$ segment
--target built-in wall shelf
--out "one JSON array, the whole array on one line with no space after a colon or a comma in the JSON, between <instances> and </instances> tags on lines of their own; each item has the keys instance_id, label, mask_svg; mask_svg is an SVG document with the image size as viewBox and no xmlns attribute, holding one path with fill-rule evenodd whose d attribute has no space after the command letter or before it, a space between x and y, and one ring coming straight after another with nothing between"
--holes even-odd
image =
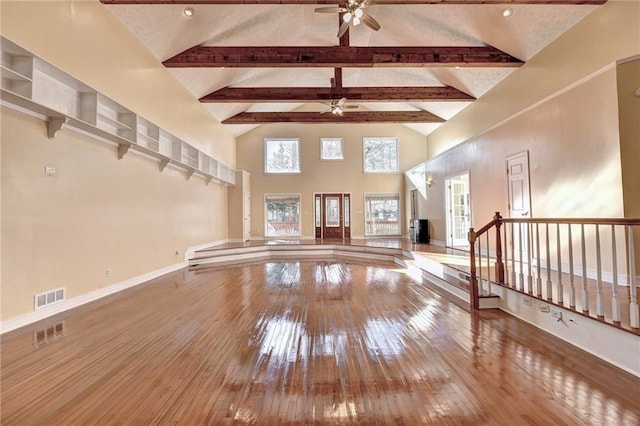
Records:
<instances>
[{"instance_id":1,"label":"built-in wall shelf","mask_svg":"<svg viewBox=\"0 0 640 426\"><path fill-rule=\"evenodd\" d=\"M208 183L214 181L228 185L235 185L235 171L139 115L10 41L1 37L1 51L0 74L2 79L1 98L4 105L38 116L47 121L47 133L49 138L54 139L59 130L66 127L80 131L91 136L117 144L117 155L120 160L132 150L159 159L161 172L170 164L184 170L187 179L196 174L204 178Z\"/></svg>"}]
</instances>

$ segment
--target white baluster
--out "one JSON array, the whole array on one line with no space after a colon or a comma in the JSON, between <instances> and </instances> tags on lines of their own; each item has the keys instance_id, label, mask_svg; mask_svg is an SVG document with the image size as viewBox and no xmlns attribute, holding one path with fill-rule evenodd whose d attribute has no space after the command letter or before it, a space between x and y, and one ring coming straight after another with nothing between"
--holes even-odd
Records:
<instances>
[{"instance_id":1,"label":"white baluster","mask_svg":"<svg viewBox=\"0 0 640 426\"><path fill-rule=\"evenodd\" d=\"M524 291L524 272L523 267L524 269L523 252L523 231L522 233L523 224L518 222L519 234L519 277L518 290Z\"/></svg>"},{"instance_id":2,"label":"white baluster","mask_svg":"<svg viewBox=\"0 0 640 426\"><path fill-rule=\"evenodd\" d=\"M488 295L491 295L492 290L491 285L491 270L490 257L490 253L489 246L490 248L489 236L489 232L487 232L486 235L487 253L486 251L487 272L487 287Z\"/></svg>"},{"instance_id":3,"label":"white baluster","mask_svg":"<svg viewBox=\"0 0 640 426\"><path fill-rule=\"evenodd\" d=\"M509 278L508 255L509 250L508 249L508 240L507 227L506 225L502 227L503 229L503 242L502 247L504 248L503 251L504 257L503 255L504 273L504 278L506 281L505 285L509 286L508 282Z\"/></svg>"},{"instance_id":4,"label":"white baluster","mask_svg":"<svg viewBox=\"0 0 640 426\"><path fill-rule=\"evenodd\" d=\"M603 318L604 316L604 300L602 290L602 275L601 258L600 237L599 226L600 225L596 224L596 266L597 270L596 295L596 310L597 316Z\"/></svg>"},{"instance_id":5,"label":"white baluster","mask_svg":"<svg viewBox=\"0 0 640 426\"><path fill-rule=\"evenodd\" d=\"M529 294L533 294L533 287L532 264L532 231L531 224L527 222L526 226L527 232L527 246L528 264L527 273L528 271L527 280L527 291Z\"/></svg>"},{"instance_id":6,"label":"white baluster","mask_svg":"<svg viewBox=\"0 0 640 426\"><path fill-rule=\"evenodd\" d=\"M535 223L536 233L536 266L537 268L536 287L535 296L542 298L542 288L541 269L540 248L539 227L539 223Z\"/></svg>"},{"instance_id":7,"label":"white baluster","mask_svg":"<svg viewBox=\"0 0 640 426\"><path fill-rule=\"evenodd\" d=\"M512 266L511 271L512 276L511 279L511 286L512 288L516 288L516 276L515 255L515 239L514 224L513 222L509 225L511 225L511 245L510 243L511 251Z\"/></svg>"},{"instance_id":8,"label":"white baluster","mask_svg":"<svg viewBox=\"0 0 640 426\"><path fill-rule=\"evenodd\" d=\"M481 238L477 238L477 246L478 248L477 253L478 267L477 271L478 279L478 294L481 296L483 293L483 288L482 267L482 257Z\"/></svg>"},{"instance_id":9,"label":"white baluster","mask_svg":"<svg viewBox=\"0 0 640 426\"><path fill-rule=\"evenodd\" d=\"M556 246L557 252L557 273L558 277L557 290L557 298L556 303L563 304L563 298L564 294L563 293L562 272L561 249L561 240L560 227L560 223L556 224L557 234L557 242Z\"/></svg>"},{"instance_id":10,"label":"white baluster","mask_svg":"<svg viewBox=\"0 0 640 426\"><path fill-rule=\"evenodd\" d=\"M589 312L589 303L587 281L587 273L586 254L586 250L585 233L584 224L581 224L581 248L582 270L582 310L585 314Z\"/></svg>"},{"instance_id":11,"label":"white baluster","mask_svg":"<svg viewBox=\"0 0 640 426\"><path fill-rule=\"evenodd\" d=\"M616 238L615 225L611 224L611 229L612 258L613 289L612 302L612 319L614 323L620 323L620 303L618 297L618 284L617 261L617 255Z\"/></svg>"},{"instance_id":12,"label":"white baluster","mask_svg":"<svg viewBox=\"0 0 640 426\"><path fill-rule=\"evenodd\" d=\"M572 230L572 225L568 223L568 230L569 266L570 287L569 300L569 304L570 308L575 308L576 303L575 302L575 293L574 276L573 253Z\"/></svg>"},{"instance_id":13,"label":"white baluster","mask_svg":"<svg viewBox=\"0 0 640 426\"><path fill-rule=\"evenodd\" d=\"M636 262L634 241L633 228L632 226L628 226L628 260L630 281L630 324L632 328L640 328L640 312L638 304L638 293L636 273Z\"/></svg>"},{"instance_id":14,"label":"white baluster","mask_svg":"<svg viewBox=\"0 0 640 426\"><path fill-rule=\"evenodd\" d=\"M552 300L552 292L551 269L551 256L550 249L549 228L549 224L547 223L545 224L546 228L546 255L547 259L546 264L547 269L546 276L547 274L546 289L546 296L547 300Z\"/></svg>"}]
</instances>

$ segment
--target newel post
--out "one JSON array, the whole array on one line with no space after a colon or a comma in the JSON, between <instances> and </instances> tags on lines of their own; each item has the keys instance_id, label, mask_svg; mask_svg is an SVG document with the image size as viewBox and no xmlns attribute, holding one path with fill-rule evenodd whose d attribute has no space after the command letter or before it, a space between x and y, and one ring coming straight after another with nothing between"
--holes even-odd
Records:
<instances>
[{"instance_id":1,"label":"newel post","mask_svg":"<svg viewBox=\"0 0 640 426\"><path fill-rule=\"evenodd\" d=\"M502 217L499 212L496 212L493 218L495 222L496 226L496 253L495 270L496 282L502 284L505 282L504 271L504 264L502 258L501 235L500 231L502 224Z\"/></svg>"},{"instance_id":2,"label":"newel post","mask_svg":"<svg viewBox=\"0 0 640 426\"><path fill-rule=\"evenodd\" d=\"M475 246L476 236L474 228L470 228L468 234L468 239L470 246L470 277L469 281L470 293L470 304L472 309L479 309L479 297L478 284L476 272L476 265Z\"/></svg>"}]
</instances>

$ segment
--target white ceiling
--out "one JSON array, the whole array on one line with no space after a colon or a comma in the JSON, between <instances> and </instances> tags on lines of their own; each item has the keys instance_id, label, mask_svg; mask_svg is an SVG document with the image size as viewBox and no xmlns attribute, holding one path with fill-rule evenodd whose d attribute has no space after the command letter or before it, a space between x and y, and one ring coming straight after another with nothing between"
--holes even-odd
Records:
<instances>
[{"instance_id":1,"label":"white ceiling","mask_svg":"<svg viewBox=\"0 0 640 426\"><path fill-rule=\"evenodd\" d=\"M474 5L380 5L369 6L366 11L379 22L382 28L377 33L363 25L350 28L350 46L493 46L525 62L597 7L581 5L509 5L514 14L505 19L500 12L507 6L498 4ZM197 45L223 46L337 46L338 17L334 14L314 13L315 5L191 5L196 14L189 18L182 13L186 5L167 4L163 5L107 5L109 9L161 62ZM395 68L344 68L343 73L343 86L451 86L478 98L517 68L501 67L456 68L436 67ZM197 99L223 87L330 87L334 71L330 68L170 68L171 72ZM368 102L359 104L359 108L377 111L425 110L447 120L467 106L468 102L448 102L384 103ZM205 103L205 107L220 121L242 112L290 111L300 107L300 103L280 103ZM407 124L413 130L427 135L441 124ZM255 125L225 125L237 136L253 129ZM326 109L326 105L318 104L312 107L320 111Z\"/></svg>"}]
</instances>

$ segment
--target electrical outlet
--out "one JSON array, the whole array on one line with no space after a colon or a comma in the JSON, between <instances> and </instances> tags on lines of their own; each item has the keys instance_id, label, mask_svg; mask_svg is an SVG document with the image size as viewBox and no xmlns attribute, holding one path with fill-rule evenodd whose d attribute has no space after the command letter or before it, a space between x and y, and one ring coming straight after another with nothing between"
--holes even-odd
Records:
<instances>
[{"instance_id":1,"label":"electrical outlet","mask_svg":"<svg viewBox=\"0 0 640 426\"><path fill-rule=\"evenodd\" d=\"M524 305L528 306L532 306L532 302L530 298L528 297L523 297L522 301Z\"/></svg>"},{"instance_id":2,"label":"electrical outlet","mask_svg":"<svg viewBox=\"0 0 640 426\"><path fill-rule=\"evenodd\" d=\"M539 307L540 311L544 313L549 313L550 311L550 309L548 305L544 304L540 304Z\"/></svg>"},{"instance_id":3,"label":"electrical outlet","mask_svg":"<svg viewBox=\"0 0 640 426\"><path fill-rule=\"evenodd\" d=\"M112 270L109 268L107 268L106 271L106 277L108 277L108 278L112 276Z\"/></svg>"},{"instance_id":4,"label":"electrical outlet","mask_svg":"<svg viewBox=\"0 0 640 426\"><path fill-rule=\"evenodd\" d=\"M557 321L561 321L562 319L562 312L558 310L553 309L552 311L551 309L551 316L557 320Z\"/></svg>"}]
</instances>

